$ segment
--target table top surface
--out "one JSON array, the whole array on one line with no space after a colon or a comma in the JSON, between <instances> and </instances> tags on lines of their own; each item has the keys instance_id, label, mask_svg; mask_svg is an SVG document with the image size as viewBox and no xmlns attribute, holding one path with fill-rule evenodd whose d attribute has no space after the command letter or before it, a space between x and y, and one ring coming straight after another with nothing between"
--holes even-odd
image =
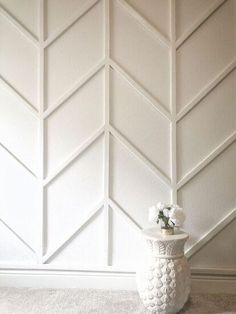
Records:
<instances>
[{"instance_id":1,"label":"table top surface","mask_svg":"<svg viewBox=\"0 0 236 314\"><path fill-rule=\"evenodd\" d=\"M143 229L141 232L144 237L147 238L155 240L168 241L173 240L177 240L186 239L190 236L182 230L176 230L174 231L174 235L163 235L159 229L157 228L146 228L148 229Z\"/></svg>"}]
</instances>

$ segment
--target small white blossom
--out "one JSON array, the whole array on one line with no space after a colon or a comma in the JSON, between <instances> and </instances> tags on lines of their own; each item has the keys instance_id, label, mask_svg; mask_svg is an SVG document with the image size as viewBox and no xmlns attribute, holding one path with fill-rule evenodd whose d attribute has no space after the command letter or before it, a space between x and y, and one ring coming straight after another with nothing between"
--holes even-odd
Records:
<instances>
[{"instance_id":1,"label":"small white blossom","mask_svg":"<svg viewBox=\"0 0 236 314\"><path fill-rule=\"evenodd\" d=\"M163 212L164 216L168 218L169 216L169 211L170 213L169 209L165 208L164 207Z\"/></svg>"},{"instance_id":2,"label":"small white blossom","mask_svg":"<svg viewBox=\"0 0 236 314\"><path fill-rule=\"evenodd\" d=\"M185 220L185 214L182 208L178 207L179 208L172 208L169 213L169 218L175 225L176 226L181 226Z\"/></svg>"}]
</instances>

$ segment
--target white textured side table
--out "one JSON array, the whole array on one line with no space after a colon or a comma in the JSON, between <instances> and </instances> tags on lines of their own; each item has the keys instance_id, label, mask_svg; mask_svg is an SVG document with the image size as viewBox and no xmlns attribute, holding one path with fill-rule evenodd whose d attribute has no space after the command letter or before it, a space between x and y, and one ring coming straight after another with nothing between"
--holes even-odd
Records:
<instances>
[{"instance_id":1,"label":"white textured side table","mask_svg":"<svg viewBox=\"0 0 236 314\"><path fill-rule=\"evenodd\" d=\"M142 231L144 237L147 245L147 258L141 269L137 273L136 277L137 281L138 291L145 307L153 313L177 313L184 305L188 299L190 291L190 269L186 258L184 255L184 247L185 243L188 238L187 234L181 231L176 232L174 235L163 236L158 230L153 228Z\"/></svg>"}]
</instances>

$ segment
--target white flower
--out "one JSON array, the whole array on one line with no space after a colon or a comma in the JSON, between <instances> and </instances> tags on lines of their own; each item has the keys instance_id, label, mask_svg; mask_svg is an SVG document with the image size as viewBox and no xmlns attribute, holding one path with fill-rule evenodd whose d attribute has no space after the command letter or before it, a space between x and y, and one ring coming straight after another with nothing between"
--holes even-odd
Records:
<instances>
[{"instance_id":1,"label":"white flower","mask_svg":"<svg viewBox=\"0 0 236 314\"><path fill-rule=\"evenodd\" d=\"M170 210L166 208L164 208L163 211L164 216L168 218L169 216Z\"/></svg>"},{"instance_id":2,"label":"white flower","mask_svg":"<svg viewBox=\"0 0 236 314\"><path fill-rule=\"evenodd\" d=\"M185 220L185 214L182 208L175 206L177 207L173 207L169 212L169 218L175 225L176 226L181 226Z\"/></svg>"},{"instance_id":3,"label":"white flower","mask_svg":"<svg viewBox=\"0 0 236 314\"><path fill-rule=\"evenodd\" d=\"M153 206L149 208L149 215L148 220L151 222L156 221L158 219L159 209L155 206Z\"/></svg>"},{"instance_id":4,"label":"white flower","mask_svg":"<svg viewBox=\"0 0 236 314\"><path fill-rule=\"evenodd\" d=\"M156 206L158 210L163 210L164 209L166 205L164 203L160 202L158 202Z\"/></svg>"},{"instance_id":5,"label":"white flower","mask_svg":"<svg viewBox=\"0 0 236 314\"><path fill-rule=\"evenodd\" d=\"M175 227L173 226L179 227L182 225L185 220L185 214L182 208L176 204L165 204L161 202L160 202L155 206L153 206L149 208L149 216L148 218L150 222L155 222L159 223L163 226L164 226ZM161 218L158 218L159 214Z\"/></svg>"}]
</instances>

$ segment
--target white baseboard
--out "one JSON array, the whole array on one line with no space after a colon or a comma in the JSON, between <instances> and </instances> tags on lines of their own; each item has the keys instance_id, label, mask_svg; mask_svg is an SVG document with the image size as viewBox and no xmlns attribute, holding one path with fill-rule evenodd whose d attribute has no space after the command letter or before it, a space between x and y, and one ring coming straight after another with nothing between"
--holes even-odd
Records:
<instances>
[{"instance_id":1,"label":"white baseboard","mask_svg":"<svg viewBox=\"0 0 236 314\"><path fill-rule=\"evenodd\" d=\"M235 275L228 275L226 276L222 275L218 276L210 274L202 276L203 275L192 275L192 293L204 293L217 294L215 293L224 294L236 294L236 279Z\"/></svg>"},{"instance_id":2,"label":"white baseboard","mask_svg":"<svg viewBox=\"0 0 236 314\"><path fill-rule=\"evenodd\" d=\"M134 274L120 273L104 272L80 272L72 271L74 272L66 271L54 271L28 270L30 271L24 270L0 270L0 287L21 287L44 288L70 288L93 289L103 289L126 290L136 290L136 282Z\"/></svg>"},{"instance_id":3,"label":"white baseboard","mask_svg":"<svg viewBox=\"0 0 236 314\"><path fill-rule=\"evenodd\" d=\"M15 287L19 288L23 287L42 288L69 288L92 289L103 289L126 290L136 290L136 282L134 273L98 272L89 273L89 272L70 271L30 270L0 270L0 287ZM192 276L192 293L219 293L236 294L236 278L234 275L230 276L202 275L195 275Z\"/></svg>"}]
</instances>

